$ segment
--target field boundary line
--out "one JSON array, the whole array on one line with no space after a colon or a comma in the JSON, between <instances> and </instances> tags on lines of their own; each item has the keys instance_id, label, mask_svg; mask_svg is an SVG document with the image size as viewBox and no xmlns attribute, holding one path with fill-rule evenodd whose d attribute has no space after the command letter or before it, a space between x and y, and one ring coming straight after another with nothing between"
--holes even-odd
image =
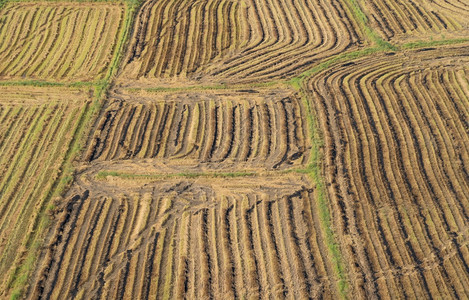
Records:
<instances>
[{"instance_id":1,"label":"field boundary line","mask_svg":"<svg viewBox=\"0 0 469 300\"><path fill-rule=\"evenodd\" d=\"M118 71L123 58L125 53L126 48L130 39L132 32L132 26L135 19L136 12L140 5L139 0L124 0L126 11L124 16L123 27L120 32L112 62L109 67L107 74L101 84L97 85L96 94L95 96L100 99L104 97L113 83L113 78Z\"/></svg>"},{"instance_id":2,"label":"field boundary line","mask_svg":"<svg viewBox=\"0 0 469 300\"><path fill-rule=\"evenodd\" d=\"M323 233L327 248L331 257L328 261L332 264L337 277L337 288L339 295L342 299L348 299L347 294L349 290L348 281L345 265L339 246L336 240L336 235L332 229L331 216L330 211L328 206L329 202L322 177L321 149L323 142L320 136L319 129L313 116L313 112L310 103L307 98L305 90L302 86L304 77L296 81L292 81L291 86L300 92L302 100L307 111L306 114L309 134L311 141L311 153L307 167L303 169L293 170L299 173L307 174L312 179L314 186L315 200L319 213L319 217Z\"/></svg>"},{"instance_id":3,"label":"field boundary line","mask_svg":"<svg viewBox=\"0 0 469 300\"><path fill-rule=\"evenodd\" d=\"M270 88L275 86L284 87L289 86L287 81L274 80L260 83L244 84L224 84L224 83L209 85L192 85L177 87L132 87L122 88L122 90L127 91L136 92L143 91L152 93L163 92L193 91L218 90L223 90L246 89Z\"/></svg>"},{"instance_id":4,"label":"field boundary line","mask_svg":"<svg viewBox=\"0 0 469 300\"><path fill-rule=\"evenodd\" d=\"M379 48L389 50L397 50L396 46L387 41L384 40L373 28L369 26L369 20L366 14L363 10L358 0L344 0L351 10L354 18L358 23L367 38Z\"/></svg>"},{"instance_id":5,"label":"field boundary line","mask_svg":"<svg viewBox=\"0 0 469 300\"><path fill-rule=\"evenodd\" d=\"M94 176L96 180L105 180L107 176L118 177L124 179L135 180L142 179L146 180L159 179L186 178L225 178L248 177L276 176L293 173L302 174L308 174L311 170L307 168L292 168L294 169L280 170L263 170L220 172L217 171L197 172L184 171L171 173L167 172L163 173L150 173L144 174L114 171L100 171Z\"/></svg>"},{"instance_id":6,"label":"field boundary line","mask_svg":"<svg viewBox=\"0 0 469 300\"><path fill-rule=\"evenodd\" d=\"M456 39L446 39L431 41L426 41L420 40L403 44L399 46L399 50L410 50L424 48L426 47L441 46L458 44L462 43L469 42L469 38L460 38Z\"/></svg>"}]
</instances>

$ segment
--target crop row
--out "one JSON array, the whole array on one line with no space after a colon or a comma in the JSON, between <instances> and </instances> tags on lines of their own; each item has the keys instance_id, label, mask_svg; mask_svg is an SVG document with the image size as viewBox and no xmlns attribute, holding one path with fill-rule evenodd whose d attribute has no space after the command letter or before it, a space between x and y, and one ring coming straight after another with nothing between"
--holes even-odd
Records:
<instances>
[{"instance_id":1,"label":"crop row","mask_svg":"<svg viewBox=\"0 0 469 300\"><path fill-rule=\"evenodd\" d=\"M432 5L436 8L438 7L439 10L445 10L451 13L452 15L457 16L461 16L463 17L469 15L469 5L467 1L461 0L453 0L449 1L441 0L434 0L433 2L432 0Z\"/></svg>"},{"instance_id":2,"label":"crop row","mask_svg":"<svg viewBox=\"0 0 469 300\"><path fill-rule=\"evenodd\" d=\"M184 95L173 101L148 101L144 102L115 100L106 110L100 119L86 155L86 161L143 158L174 159L194 159L201 162L236 163L248 162L251 166L264 166L277 168L281 165L302 163L307 155L306 127L302 115L302 104L296 95L292 94L284 98L278 97L271 99L256 99L248 93L242 93L236 96L217 96L210 99L194 100Z\"/></svg>"},{"instance_id":3,"label":"crop row","mask_svg":"<svg viewBox=\"0 0 469 300\"><path fill-rule=\"evenodd\" d=\"M369 11L370 17L370 24L376 28L387 40L398 36L409 35L424 36L430 34L436 34L442 32L449 32L459 30L463 28L462 24L458 20L458 13L454 11L452 12L455 8L469 10L469 5L459 1L429 1L434 3L430 3L424 4L420 1L413 0L409 1L401 0L376 0L367 2L366 7Z\"/></svg>"},{"instance_id":4,"label":"crop row","mask_svg":"<svg viewBox=\"0 0 469 300\"><path fill-rule=\"evenodd\" d=\"M81 100L74 96L68 95L62 91L60 101L54 100L45 101L49 98L56 98L57 94L49 90L41 99L35 99L38 95L23 98L20 105L18 97L12 104L7 96L11 93L26 93L24 89L16 87L7 92L3 87L0 99L0 162L0 270L2 274L0 282L0 290L6 291L5 285L14 266L15 260L24 248L26 236L37 228L33 222L49 194L55 182L60 175L59 170L72 139L72 133L78 124L78 117L85 107L85 96Z\"/></svg>"},{"instance_id":5,"label":"crop row","mask_svg":"<svg viewBox=\"0 0 469 300\"><path fill-rule=\"evenodd\" d=\"M249 81L261 79L266 80L298 74L320 59L343 51L358 41L357 25L350 18L349 8L341 1L307 0L303 1L281 0L264 1L254 0L241 1L215 0L196 2L189 2L180 0L172 1L147 1L139 13L126 63L122 73L122 81L144 79L155 80L173 77L185 78L196 80L207 77L223 80Z\"/></svg>"},{"instance_id":6,"label":"crop row","mask_svg":"<svg viewBox=\"0 0 469 300\"><path fill-rule=\"evenodd\" d=\"M31 294L35 297L89 297L125 299L221 298L271 297L278 298L291 297L302 298L333 297L334 289L327 260L327 252L323 245L312 191L295 182L283 186L275 185L279 179L262 183L263 189L244 189L241 182L212 182L208 185L185 181L165 181L159 184L145 185L145 190L112 198L97 190L95 196L87 191L70 199L58 218L54 236L47 251L40 275ZM223 187L228 183L238 188Z\"/></svg>"},{"instance_id":7,"label":"crop row","mask_svg":"<svg viewBox=\"0 0 469 300\"><path fill-rule=\"evenodd\" d=\"M148 1L143 4L137 17L135 34L127 58L127 63L139 64L137 68L133 69L130 73L137 77L150 75L157 76L172 76L193 73L201 67L218 58L230 51L239 47L241 31L240 24L240 2L213 0L195 2L189 2L180 0L172 1L165 1Z\"/></svg>"},{"instance_id":8,"label":"crop row","mask_svg":"<svg viewBox=\"0 0 469 300\"><path fill-rule=\"evenodd\" d=\"M342 247L349 265L350 278L354 278L353 286L354 294L362 296L426 298L438 297L467 298L469 289L469 245L468 241L469 203L469 143L469 121L468 46L464 45L456 48L428 49L402 54L390 54L348 62L316 75L309 80L310 97L316 107L325 140L325 168L328 190L332 203L335 226L343 243Z\"/></svg>"},{"instance_id":9,"label":"crop row","mask_svg":"<svg viewBox=\"0 0 469 300\"><path fill-rule=\"evenodd\" d=\"M112 57L123 18L123 9L120 5L96 4L30 3L12 3L5 6L1 11L0 17L2 21L0 28L0 40L4 41L0 46L0 79L20 79L24 78L37 79L69 80L72 78L77 81L90 81L103 78Z\"/></svg>"}]
</instances>

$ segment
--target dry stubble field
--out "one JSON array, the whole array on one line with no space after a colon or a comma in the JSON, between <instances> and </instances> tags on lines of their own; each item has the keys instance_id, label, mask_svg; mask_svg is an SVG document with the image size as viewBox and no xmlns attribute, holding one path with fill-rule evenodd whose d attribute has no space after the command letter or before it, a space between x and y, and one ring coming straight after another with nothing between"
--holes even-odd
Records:
<instances>
[{"instance_id":1,"label":"dry stubble field","mask_svg":"<svg viewBox=\"0 0 469 300\"><path fill-rule=\"evenodd\" d=\"M1 298L61 299L169 299L248 298L290 299L469 298L469 150L469 52L467 19L469 4L466 0L430 1L281 0L263 1L200 0L196 1L167 0L134 2L9 2L0 9L0 40L12 42L0 45L0 129L1 164L0 201Z\"/></svg>"},{"instance_id":2,"label":"dry stubble field","mask_svg":"<svg viewBox=\"0 0 469 300\"><path fill-rule=\"evenodd\" d=\"M27 251L26 247L37 229L41 217L40 213L47 204L50 196L56 186L75 134L82 117L91 101L88 92L77 89L70 89L27 87L0 87L0 150L2 154L0 158L0 267L1 277L0 284L1 290L6 290L7 281L11 273L15 272L15 265L21 263L23 252Z\"/></svg>"},{"instance_id":3,"label":"dry stubble field","mask_svg":"<svg viewBox=\"0 0 469 300\"><path fill-rule=\"evenodd\" d=\"M356 48L360 39L358 26L352 17L350 8L345 1L325 1L321 0L287 1L282 0L266 1L253 0L241 1L217 0L194 2L169 0L171 1L145 1L137 15L134 31L118 82L127 85L154 86L164 84L176 85L182 82L189 84L204 82L241 82L266 81L290 77L310 68L313 64L323 58L334 55L351 48Z\"/></svg>"},{"instance_id":4,"label":"dry stubble field","mask_svg":"<svg viewBox=\"0 0 469 300\"><path fill-rule=\"evenodd\" d=\"M83 3L50 2L44 3L28 2L6 3L1 12L0 40L4 41L0 47L0 80L46 80L69 81L90 81L103 79L110 64L122 24L124 15L124 5L97 3Z\"/></svg>"},{"instance_id":5,"label":"dry stubble field","mask_svg":"<svg viewBox=\"0 0 469 300\"><path fill-rule=\"evenodd\" d=\"M368 57L342 64L315 75L307 83L318 112L318 118L324 133L325 151L325 174L338 236L344 249L354 287L363 296L376 295L393 297L428 298L442 296L450 298L466 298L469 290L468 264L469 256L468 224L469 194L469 106L469 49L467 44L442 49L427 48L402 54L383 55L373 58Z\"/></svg>"}]
</instances>

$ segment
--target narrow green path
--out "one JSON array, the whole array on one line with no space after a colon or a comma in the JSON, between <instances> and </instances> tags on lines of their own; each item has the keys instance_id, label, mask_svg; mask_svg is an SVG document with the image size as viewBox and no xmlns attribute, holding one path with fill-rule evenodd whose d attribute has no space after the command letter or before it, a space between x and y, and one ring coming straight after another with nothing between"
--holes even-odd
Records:
<instances>
[{"instance_id":1,"label":"narrow green path","mask_svg":"<svg viewBox=\"0 0 469 300\"><path fill-rule=\"evenodd\" d=\"M147 179L151 180L158 179L185 178L226 178L249 177L260 176L260 173L256 172L190 172L168 173L167 174L161 173L144 174L130 173L114 171L101 171L97 173L96 178L98 180L102 180L109 176L114 177L118 177L124 179L128 179L132 180L139 179Z\"/></svg>"}]
</instances>

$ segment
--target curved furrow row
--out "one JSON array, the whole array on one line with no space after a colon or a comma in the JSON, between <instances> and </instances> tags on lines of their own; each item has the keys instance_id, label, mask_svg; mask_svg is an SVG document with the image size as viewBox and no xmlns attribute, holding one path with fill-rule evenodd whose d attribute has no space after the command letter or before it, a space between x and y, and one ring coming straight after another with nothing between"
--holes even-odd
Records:
<instances>
[{"instance_id":1,"label":"curved furrow row","mask_svg":"<svg viewBox=\"0 0 469 300\"><path fill-rule=\"evenodd\" d=\"M420 36L428 35L430 33L453 32L464 28L462 20L458 20L458 16L452 12L456 7L464 12L469 9L469 5L460 3L456 0L446 1L431 1L431 3L424 3L418 0L406 1L384 0L386 1L370 1L365 4L365 8L369 14L371 25L386 39L390 40L403 35Z\"/></svg>"},{"instance_id":2,"label":"curved furrow row","mask_svg":"<svg viewBox=\"0 0 469 300\"><path fill-rule=\"evenodd\" d=\"M281 166L304 163L307 158L307 138L301 99L296 95L277 100L248 100L240 95L239 100L178 101L138 103L115 101L105 111L98 122L85 157L86 161L143 158L182 159L195 159L202 162L235 163L250 163L254 166L261 166L277 168Z\"/></svg>"},{"instance_id":3,"label":"curved furrow row","mask_svg":"<svg viewBox=\"0 0 469 300\"><path fill-rule=\"evenodd\" d=\"M447 57L440 57L437 50L432 50L363 59L335 67L326 73L320 73L311 78L308 85L311 98L316 105L326 144L326 174L329 195L332 201L335 225L341 238L350 240L350 246L343 247L350 265L360 266L350 268L355 293L365 295L393 295L397 297L432 297L444 295L465 298L469 282L457 274L468 271L466 244L459 242L467 239L469 192L469 183L465 172L468 161L469 149L462 141L468 140L466 96L456 74L465 74L464 67L469 61L469 53L464 47L444 49Z\"/></svg>"},{"instance_id":4,"label":"curved furrow row","mask_svg":"<svg viewBox=\"0 0 469 300\"><path fill-rule=\"evenodd\" d=\"M446 10L456 15L461 14L465 15L469 14L469 2L465 0L450 0L452 1L444 0L434 0L436 1L432 1L432 5L442 10Z\"/></svg>"},{"instance_id":5,"label":"curved furrow row","mask_svg":"<svg viewBox=\"0 0 469 300\"><path fill-rule=\"evenodd\" d=\"M164 77L183 76L197 71L203 66L225 54L232 48L237 47L240 27L239 22L239 3L227 0L221 1L210 0L197 2L179 0L177 1L148 1L142 7L137 17L135 35L131 43L127 59L128 66L125 73L133 74L137 77Z\"/></svg>"},{"instance_id":6,"label":"curved furrow row","mask_svg":"<svg viewBox=\"0 0 469 300\"><path fill-rule=\"evenodd\" d=\"M341 1L305 0L300 1L284 0L259 1L253 0L238 2L227 0L206 0L194 3L179 0L177 1L148 1L142 7L138 16L134 35L121 76L122 79L145 82L165 81L177 78L192 80L202 79L240 81L265 80L290 76L300 73L322 58L336 54L356 44L360 40L358 26L353 20L348 4Z\"/></svg>"},{"instance_id":7,"label":"curved furrow row","mask_svg":"<svg viewBox=\"0 0 469 300\"><path fill-rule=\"evenodd\" d=\"M266 31L267 36L262 38L264 42L252 48L244 49L238 54L228 59L219 67L215 65L214 70L208 70L207 74L221 78L236 78L240 80L245 78L268 79L273 79L299 73L319 59L343 51L358 40L358 35L352 25L338 16L347 14L343 4L339 2L327 3L320 1L302 1L293 3L289 1L275 1L271 7L278 7L277 11L262 14L265 19L263 26L274 29L273 33ZM256 8L269 10L270 6L257 3Z\"/></svg>"}]
</instances>

